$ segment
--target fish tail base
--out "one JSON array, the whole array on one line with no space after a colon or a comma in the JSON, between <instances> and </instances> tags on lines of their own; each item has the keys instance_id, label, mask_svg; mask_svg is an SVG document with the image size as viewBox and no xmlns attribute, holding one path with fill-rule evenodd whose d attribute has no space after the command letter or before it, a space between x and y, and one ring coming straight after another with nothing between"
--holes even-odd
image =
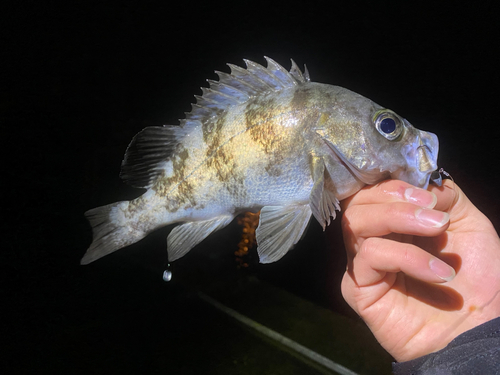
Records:
<instances>
[{"instance_id":1,"label":"fish tail base","mask_svg":"<svg viewBox=\"0 0 500 375\"><path fill-rule=\"evenodd\" d=\"M132 229L129 223L123 219L123 215L119 214L123 211L119 208L123 205L128 205L128 202L119 202L95 208L88 211L85 214L92 227L93 235L93 241L82 259L80 263L84 265L88 264L119 249L132 244L143 238L147 234Z\"/></svg>"}]
</instances>

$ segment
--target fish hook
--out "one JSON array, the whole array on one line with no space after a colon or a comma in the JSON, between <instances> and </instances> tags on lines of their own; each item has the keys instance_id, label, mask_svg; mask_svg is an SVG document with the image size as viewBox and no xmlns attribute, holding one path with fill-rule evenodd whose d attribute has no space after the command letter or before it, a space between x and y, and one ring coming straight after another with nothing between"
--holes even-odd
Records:
<instances>
[{"instance_id":1,"label":"fish hook","mask_svg":"<svg viewBox=\"0 0 500 375\"><path fill-rule=\"evenodd\" d=\"M442 168L441 168L438 170L433 171L430 177L430 180L438 186L442 186L443 175L449 178L453 181L454 181L453 177L447 172Z\"/></svg>"}]
</instances>

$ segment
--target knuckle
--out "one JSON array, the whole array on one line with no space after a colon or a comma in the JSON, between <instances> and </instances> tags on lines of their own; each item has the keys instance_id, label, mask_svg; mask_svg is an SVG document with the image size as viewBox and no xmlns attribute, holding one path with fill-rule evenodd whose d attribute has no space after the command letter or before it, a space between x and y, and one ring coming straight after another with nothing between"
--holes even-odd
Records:
<instances>
[{"instance_id":1,"label":"knuckle","mask_svg":"<svg viewBox=\"0 0 500 375\"><path fill-rule=\"evenodd\" d=\"M370 237L366 239L365 239L361 245L358 254L359 255L363 257L369 258L374 254L378 252L380 247L381 241L381 239L377 237Z\"/></svg>"},{"instance_id":2,"label":"knuckle","mask_svg":"<svg viewBox=\"0 0 500 375\"><path fill-rule=\"evenodd\" d=\"M387 204L384 206L385 210L385 214L389 219L396 218L399 216L400 216L401 210L401 205L396 203L392 203L394 204Z\"/></svg>"},{"instance_id":3,"label":"knuckle","mask_svg":"<svg viewBox=\"0 0 500 375\"><path fill-rule=\"evenodd\" d=\"M414 265L416 263L416 259L415 254L410 246L406 245L402 250L401 259L403 264L410 266Z\"/></svg>"},{"instance_id":4,"label":"knuckle","mask_svg":"<svg viewBox=\"0 0 500 375\"><path fill-rule=\"evenodd\" d=\"M358 206L351 206L344 211L341 221L341 227L344 232L347 231L357 233L358 229L362 224L363 219L362 214L362 209Z\"/></svg>"},{"instance_id":5,"label":"knuckle","mask_svg":"<svg viewBox=\"0 0 500 375\"><path fill-rule=\"evenodd\" d=\"M385 210L384 216L385 220L388 220L392 222L400 222L405 221L410 218L410 220L413 216L414 207L409 204L402 202L393 202L384 206Z\"/></svg>"},{"instance_id":6,"label":"knuckle","mask_svg":"<svg viewBox=\"0 0 500 375\"><path fill-rule=\"evenodd\" d=\"M342 216L342 220L341 221L342 227L345 227L351 224L355 216L355 212L356 210L355 206L350 206L352 207L348 207L344 212Z\"/></svg>"}]
</instances>

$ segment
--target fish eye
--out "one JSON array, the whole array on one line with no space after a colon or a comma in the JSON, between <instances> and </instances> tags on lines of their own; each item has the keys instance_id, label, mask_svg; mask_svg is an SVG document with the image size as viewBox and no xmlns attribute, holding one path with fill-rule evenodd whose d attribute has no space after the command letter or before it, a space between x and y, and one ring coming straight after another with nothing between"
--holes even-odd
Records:
<instances>
[{"instance_id":1,"label":"fish eye","mask_svg":"<svg viewBox=\"0 0 500 375\"><path fill-rule=\"evenodd\" d=\"M403 130L402 122L396 114L391 111L386 110L382 110L377 112L374 117L375 126L378 131L382 135L387 139L391 141L397 139L401 134Z\"/></svg>"},{"instance_id":2,"label":"fish eye","mask_svg":"<svg viewBox=\"0 0 500 375\"><path fill-rule=\"evenodd\" d=\"M380 130L386 134L390 134L394 132L396 128L396 123L394 119L390 118L384 118L380 123Z\"/></svg>"}]
</instances>

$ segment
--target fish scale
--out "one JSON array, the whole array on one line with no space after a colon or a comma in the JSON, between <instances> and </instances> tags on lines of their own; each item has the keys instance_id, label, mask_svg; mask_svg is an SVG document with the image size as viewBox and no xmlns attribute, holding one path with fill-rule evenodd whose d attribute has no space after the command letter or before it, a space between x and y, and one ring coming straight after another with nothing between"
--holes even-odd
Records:
<instances>
[{"instance_id":1,"label":"fish scale","mask_svg":"<svg viewBox=\"0 0 500 375\"><path fill-rule=\"evenodd\" d=\"M115 203L89 210L86 214L93 228L93 241L82 260L83 265L138 241L152 231L166 225L179 223L167 237L167 248L170 262L180 258L210 234L229 224L235 216L244 211L261 212L256 235L260 262L274 262L282 257L299 241L312 215L325 229L339 208L339 201L355 193L365 185L375 183L387 178L398 178L425 189L433 172L437 169L438 140L434 134L416 129L404 118L362 96L344 88L310 81L306 68L303 73L293 61L290 72L266 56L267 67L245 59L246 69L228 63L231 73L216 72L220 81L208 80L209 88L204 88L179 126L148 127L136 135L129 146L122 163L121 178L133 186L147 189L143 195L134 200Z\"/></svg>"}]
</instances>

